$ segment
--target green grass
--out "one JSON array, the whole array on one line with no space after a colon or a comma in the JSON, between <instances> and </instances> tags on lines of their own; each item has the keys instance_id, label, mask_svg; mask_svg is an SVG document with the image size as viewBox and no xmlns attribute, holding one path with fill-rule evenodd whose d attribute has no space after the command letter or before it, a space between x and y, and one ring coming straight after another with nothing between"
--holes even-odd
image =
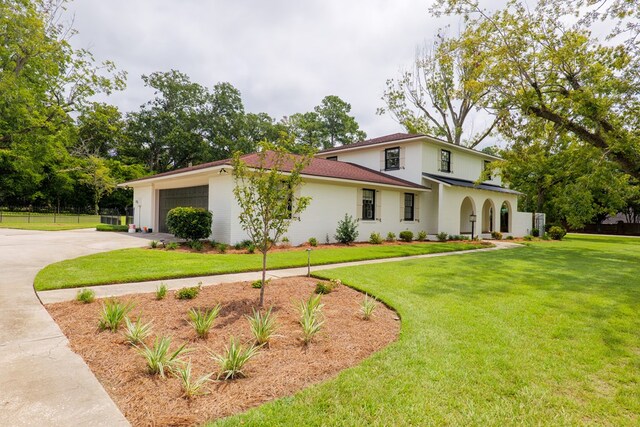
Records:
<instances>
[{"instance_id":1,"label":"green grass","mask_svg":"<svg viewBox=\"0 0 640 427\"><path fill-rule=\"evenodd\" d=\"M104 284L119 283L230 273L261 270L262 254L205 254L143 249L125 249L86 256L53 264L40 271L35 280L35 287L37 291ZM476 249L479 245L468 243L418 243L411 245L397 245L314 249L311 254L312 265L318 265L361 260L408 256L433 253ZM307 266L307 251L272 252L268 257L268 268L272 269Z\"/></svg>"},{"instance_id":2,"label":"green grass","mask_svg":"<svg viewBox=\"0 0 640 427\"><path fill-rule=\"evenodd\" d=\"M12 223L2 222L0 224L0 228L19 229L41 231L59 231L80 229L95 228L100 223L41 223Z\"/></svg>"},{"instance_id":3,"label":"green grass","mask_svg":"<svg viewBox=\"0 0 640 427\"><path fill-rule=\"evenodd\" d=\"M399 340L353 368L344 371L332 380L216 423L222 426L247 425L327 426L442 425L500 426L507 425L584 425L637 426L640 422L640 239L572 236L565 241L532 243L523 248L440 258L413 260L323 271L316 275L325 278L338 278L396 307L403 321ZM367 323L363 328L375 327L375 323Z\"/></svg>"}]
</instances>

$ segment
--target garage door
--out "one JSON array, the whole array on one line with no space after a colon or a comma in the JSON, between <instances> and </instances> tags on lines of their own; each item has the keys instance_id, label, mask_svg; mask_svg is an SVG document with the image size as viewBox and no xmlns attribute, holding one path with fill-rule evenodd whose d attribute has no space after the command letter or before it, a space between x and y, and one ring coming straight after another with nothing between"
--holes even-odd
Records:
<instances>
[{"instance_id":1,"label":"garage door","mask_svg":"<svg viewBox=\"0 0 640 427\"><path fill-rule=\"evenodd\" d=\"M208 209L208 185L203 186L189 187L173 189L159 190L159 232L168 233L166 222L167 213L172 209L176 207L196 207Z\"/></svg>"}]
</instances>

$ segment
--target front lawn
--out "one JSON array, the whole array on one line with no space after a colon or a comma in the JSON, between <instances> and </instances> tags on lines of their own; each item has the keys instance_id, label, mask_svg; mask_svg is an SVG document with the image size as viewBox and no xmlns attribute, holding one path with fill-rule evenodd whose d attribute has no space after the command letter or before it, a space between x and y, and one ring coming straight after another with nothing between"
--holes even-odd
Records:
<instances>
[{"instance_id":1,"label":"front lawn","mask_svg":"<svg viewBox=\"0 0 640 427\"><path fill-rule=\"evenodd\" d=\"M39 272L35 280L35 287L37 291L94 285L143 281L241 272L246 271L257 271L261 269L262 259L260 254L211 254L189 253L162 250L136 249L119 250L86 256L49 265ZM416 243L409 245L391 245L314 249L311 254L311 265L320 265L361 260L386 258L475 249L483 247L475 243ZM274 269L307 266L307 251L293 250L271 253L268 257L268 269Z\"/></svg>"},{"instance_id":2,"label":"front lawn","mask_svg":"<svg viewBox=\"0 0 640 427\"><path fill-rule=\"evenodd\" d=\"M59 231L80 229L95 228L100 223L33 223L19 222L15 223L7 222L0 223L0 228L22 229L26 230L47 231Z\"/></svg>"},{"instance_id":3,"label":"front lawn","mask_svg":"<svg viewBox=\"0 0 640 427\"><path fill-rule=\"evenodd\" d=\"M345 268L318 272L318 276L341 279L351 285L377 296L398 310L402 318L401 339L357 366L341 373L336 379L219 422L218 425L495 425L640 425L640 239L587 236L570 236L566 241L530 243L526 248Z\"/></svg>"}]
</instances>

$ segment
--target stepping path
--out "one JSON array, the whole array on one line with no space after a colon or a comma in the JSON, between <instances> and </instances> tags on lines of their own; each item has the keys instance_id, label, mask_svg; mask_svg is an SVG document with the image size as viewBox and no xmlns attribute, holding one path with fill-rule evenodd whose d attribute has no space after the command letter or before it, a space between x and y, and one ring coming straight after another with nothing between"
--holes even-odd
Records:
<instances>
[{"instance_id":1,"label":"stepping path","mask_svg":"<svg viewBox=\"0 0 640 427\"><path fill-rule=\"evenodd\" d=\"M216 285L224 283L259 280L262 272L246 272L244 273L226 274L185 278L160 280L95 286L90 286L98 298L122 296L129 294L154 292L161 283L166 284L169 290L176 290L184 287L195 286L200 283L204 286ZM415 259L467 254L513 248L524 247L522 245L505 241L493 241L495 247L474 250L449 252L370 260L311 266L311 272L342 267L357 266ZM78 291L76 288L40 291L38 295L43 304L74 300ZM267 278L279 278L301 276L306 276L308 272L307 267L292 268L267 271Z\"/></svg>"},{"instance_id":2,"label":"stepping path","mask_svg":"<svg viewBox=\"0 0 640 427\"><path fill-rule=\"evenodd\" d=\"M0 425L5 426L128 426L128 422L81 358L70 349L67 339L39 301L33 287L34 278L38 271L50 263L89 254L123 248L145 246L148 242L145 238L157 237L150 235L129 235L122 233L99 233L93 230L58 231L52 232L0 229L0 365L2 369L0 376Z\"/></svg>"}]
</instances>

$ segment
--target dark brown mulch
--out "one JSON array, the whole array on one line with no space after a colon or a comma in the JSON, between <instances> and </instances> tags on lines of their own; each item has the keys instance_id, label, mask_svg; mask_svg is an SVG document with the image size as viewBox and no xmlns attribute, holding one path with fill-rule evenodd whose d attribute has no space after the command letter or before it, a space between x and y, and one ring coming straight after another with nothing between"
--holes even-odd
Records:
<instances>
[{"instance_id":1,"label":"dark brown mulch","mask_svg":"<svg viewBox=\"0 0 640 427\"><path fill-rule=\"evenodd\" d=\"M371 354L395 340L401 328L396 313L380 303L371 322L362 320L358 313L364 295L343 285L322 298L326 322L323 329L309 346L302 346L298 314L292 302L308 298L313 293L317 280L304 278L290 278L271 282L265 290L266 307L272 306L278 320L279 329L269 348L263 349L246 367L246 378L230 381L217 381L209 384L209 394L189 400L183 397L179 380L173 377L163 378L148 375L143 357L126 343L121 333L99 332L97 328L101 301L85 304L70 302L51 304L46 307L69 339L72 350L81 355L130 422L134 425L191 425L241 412L270 400L289 395L312 384L332 378L341 370L355 365ZM159 302L153 294L139 294L120 298L122 302L132 300L136 305L130 317L141 316L144 322L153 321L153 331L146 344L151 345L156 335L171 335L172 349L185 342L195 350L184 357L192 360L194 377L217 371L218 367L208 354L221 352L232 335L249 343L252 336L245 315L250 315L257 302L260 289L253 289L248 282L204 287L195 300L176 300L172 292ZM197 339L194 331L187 321L187 311L192 307L209 308L218 303L223 307L207 340Z\"/></svg>"}]
</instances>

